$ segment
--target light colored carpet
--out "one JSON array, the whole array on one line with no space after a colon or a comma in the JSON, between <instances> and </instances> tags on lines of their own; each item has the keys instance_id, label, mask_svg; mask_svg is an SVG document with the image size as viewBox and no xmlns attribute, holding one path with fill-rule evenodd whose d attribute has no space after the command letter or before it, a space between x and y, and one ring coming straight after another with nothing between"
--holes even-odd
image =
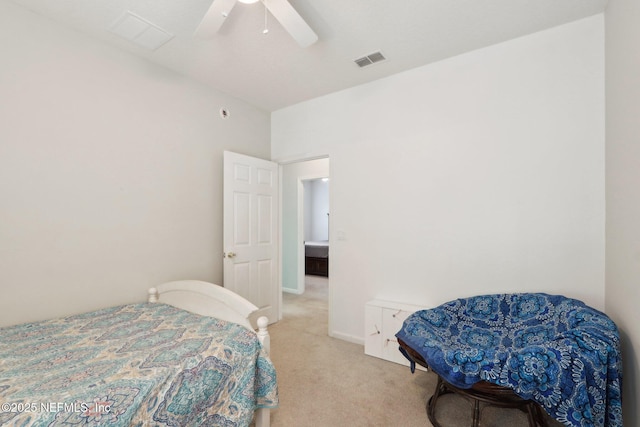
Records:
<instances>
[{"instance_id":1,"label":"light colored carpet","mask_svg":"<svg viewBox=\"0 0 640 427\"><path fill-rule=\"evenodd\" d=\"M427 419L425 406L435 387L436 375L430 372L417 371L412 375L408 367L365 355L363 346L328 337L327 280L309 277L304 295L283 294L283 319L270 327L272 352L271 358L276 368L278 379L280 406L271 412L271 426L276 427L388 426L424 427L433 425ZM468 427L471 423L471 404L460 396L446 395L438 403L437 419L443 427ZM528 425L526 415L518 410L486 407L481 414L481 427L515 427ZM561 425L551 421L550 426Z\"/></svg>"}]
</instances>

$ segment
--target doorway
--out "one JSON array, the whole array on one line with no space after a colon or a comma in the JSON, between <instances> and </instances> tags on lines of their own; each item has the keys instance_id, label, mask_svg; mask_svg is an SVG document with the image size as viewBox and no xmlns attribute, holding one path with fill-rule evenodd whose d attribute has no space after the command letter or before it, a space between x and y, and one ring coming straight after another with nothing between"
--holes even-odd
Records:
<instances>
[{"instance_id":1,"label":"doorway","mask_svg":"<svg viewBox=\"0 0 640 427\"><path fill-rule=\"evenodd\" d=\"M329 254L330 232L329 191L330 183L328 158L290 163L281 165L281 180L282 220L281 227L282 239L281 252L282 266L283 318L288 314L287 305L307 301L311 298L315 304L326 304L326 322L330 312L328 293L329 283ZM307 250L311 251L307 258ZM297 312L306 310L293 310Z\"/></svg>"}]
</instances>

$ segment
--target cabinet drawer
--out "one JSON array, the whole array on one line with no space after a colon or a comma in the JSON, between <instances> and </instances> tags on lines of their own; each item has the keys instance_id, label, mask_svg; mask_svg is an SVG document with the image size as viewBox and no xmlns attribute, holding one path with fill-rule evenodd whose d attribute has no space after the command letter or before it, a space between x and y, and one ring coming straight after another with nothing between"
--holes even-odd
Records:
<instances>
[{"instance_id":1,"label":"cabinet drawer","mask_svg":"<svg viewBox=\"0 0 640 427\"><path fill-rule=\"evenodd\" d=\"M409 367L409 362L398 349L398 344L395 335L402 327L404 320L413 313L425 307L415 305L378 300L372 300L365 305L365 354L404 365Z\"/></svg>"},{"instance_id":2,"label":"cabinet drawer","mask_svg":"<svg viewBox=\"0 0 640 427\"><path fill-rule=\"evenodd\" d=\"M382 341L382 358L388 360L408 366L409 364L408 360L400 353L395 335L402 327L404 320L415 311L413 311L398 309L382 308L382 328L383 332Z\"/></svg>"},{"instance_id":3,"label":"cabinet drawer","mask_svg":"<svg viewBox=\"0 0 640 427\"><path fill-rule=\"evenodd\" d=\"M383 339L382 331L383 329L383 315L380 307L367 305L365 308L365 354L381 358L382 357Z\"/></svg>"}]
</instances>

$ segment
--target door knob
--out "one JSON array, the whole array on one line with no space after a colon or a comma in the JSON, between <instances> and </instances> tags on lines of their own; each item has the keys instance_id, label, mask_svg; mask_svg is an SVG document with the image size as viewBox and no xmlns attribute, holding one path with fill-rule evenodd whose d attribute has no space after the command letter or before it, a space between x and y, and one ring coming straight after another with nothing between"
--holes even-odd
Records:
<instances>
[{"instance_id":1,"label":"door knob","mask_svg":"<svg viewBox=\"0 0 640 427\"><path fill-rule=\"evenodd\" d=\"M233 252L229 252L225 254L225 257L228 258L234 258L236 255L237 254Z\"/></svg>"}]
</instances>

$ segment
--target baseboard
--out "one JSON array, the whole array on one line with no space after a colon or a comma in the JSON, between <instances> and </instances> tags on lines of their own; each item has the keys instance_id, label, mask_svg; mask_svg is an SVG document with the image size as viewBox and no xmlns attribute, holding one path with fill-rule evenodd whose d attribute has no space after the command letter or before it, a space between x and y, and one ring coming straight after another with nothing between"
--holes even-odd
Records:
<instances>
[{"instance_id":1,"label":"baseboard","mask_svg":"<svg viewBox=\"0 0 640 427\"><path fill-rule=\"evenodd\" d=\"M305 292L300 291L299 289L287 288L283 287L282 290L282 292L284 292L299 295L303 294Z\"/></svg>"},{"instance_id":2,"label":"baseboard","mask_svg":"<svg viewBox=\"0 0 640 427\"><path fill-rule=\"evenodd\" d=\"M328 336L339 339L364 346L364 338L338 332L334 331L331 331Z\"/></svg>"}]
</instances>

